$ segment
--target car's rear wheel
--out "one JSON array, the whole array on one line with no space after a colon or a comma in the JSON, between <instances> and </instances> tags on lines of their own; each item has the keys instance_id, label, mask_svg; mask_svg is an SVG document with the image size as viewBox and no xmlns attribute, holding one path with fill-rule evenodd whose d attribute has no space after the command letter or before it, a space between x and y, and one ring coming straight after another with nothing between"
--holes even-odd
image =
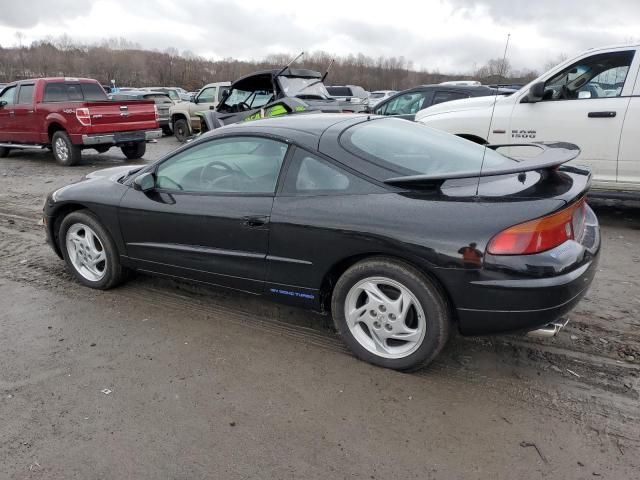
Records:
<instances>
[{"instance_id":1,"label":"car's rear wheel","mask_svg":"<svg viewBox=\"0 0 640 480\"><path fill-rule=\"evenodd\" d=\"M61 222L59 233L59 243L64 259L71 274L82 284L92 288L101 289L109 289L120 283L125 278L126 270L120 265L119 256L115 244L107 231L93 215L84 209L68 214Z\"/></svg>"},{"instance_id":2,"label":"car's rear wheel","mask_svg":"<svg viewBox=\"0 0 640 480\"><path fill-rule=\"evenodd\" d=\"M185 119L178 119L174 124L174 134L176 138L179 142L184 142L188 139L190 135L190 131L188 123Z\"/></svg>"},{"instance_id":3,"label":"car's rear wheel","mask_svg":"<svg viewBox=\"0 0 640 480\"><path fill-rule=\"evenodd\" d=\"M449 335L451 320L445 297L434 283L412 266L403 262L381 257L359 262L347 270L336 283L332 298L332 313L336 327L346 343L359 358L380 366L404 371L415 369L432 361L444 347Z\"/></svg>"},{"instance_id":4,"label":"car's rear wheel","mask_svg":"<svg viewBox=\"0 0 640 480\"><path fill-rule=\"evenodd\" d=\"M0 158L4 158L8 156L10 152L10 148L6 147L0 147Z\"/></svg>"},{"instance_id":5,"label":"car's rear wheel","mask_svg":"<svg viewBox=\"0 0 640 480\"><path fill-rule=\"evenodd\" d=\"M73 144L67 133L63 131L57 131L53 134L52 141L52 149L54 157L57 163L63 166L73 166L80 162L81 158L81 148L78 146Z\"/></svg>"},{"instance_id":6,"label":"car's rear wheel","mask_svg":"<svg viewBox=\"0 0 640 480\"><path fill-rule=\"evenodd\" d=\"M126 145L121 147L123 154L130 160L139 159L143 157L146 152L146 142L139 142L132 145Z\"/></svg>"}]
</instances>

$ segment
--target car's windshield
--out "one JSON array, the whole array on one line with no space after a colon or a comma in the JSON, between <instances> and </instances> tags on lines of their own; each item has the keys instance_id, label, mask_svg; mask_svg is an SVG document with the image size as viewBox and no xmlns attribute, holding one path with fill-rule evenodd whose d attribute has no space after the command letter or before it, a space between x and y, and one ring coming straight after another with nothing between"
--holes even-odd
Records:
<instances>
[{"instance_id":1,"label":"car's windshield","mask_svg":"<svg viewBox=\"0 0 640 480\"><path fill-rule=\"evenodd\" d=\"M400 119L384 118L358 124L348 129L341 140L345 148L355 154L375 164L400 175L431 175L480 171L484 156L484 168L487 169L513 162L513 160L473 142L415 123Z\"/></svg>"},{"instance_id":2,"label":"car's windshield","mask_svg":"<svg viewBox=\"0 0 640 480\"><path fill-rule=\"evenodd\" d=\"M282 89L286 96L292 97L301 95L304 96L317 96L323 98L329 97L329 94L325 86L319 78L312 78L290 77L280 76L278 79Z\"/></svg>"},{"instance_id":3,"label":"car's windshield","mask_svg":"<svg viewBox=\"0 0 640 480\"><path fill-rule=\"evenodd\" d=\"M378 99L376 98L381 98L385 96L385 93L383 92L372 92L371 94L370 92L369 98Z\"/></svg>"},{"instance_id":4,"label":"car's windshield","mask_svg":"<svg viewBox=\"0 0 640 480\"><path fill-rule=\"evenodd\" d=\"M231 107L243 103L247 105L251 108L258 108L263 106L269 102L273 95L269 90L262 90L246 91L233 88L227 97L224 102L224 105Z\"/></svg>"}]
</instances>

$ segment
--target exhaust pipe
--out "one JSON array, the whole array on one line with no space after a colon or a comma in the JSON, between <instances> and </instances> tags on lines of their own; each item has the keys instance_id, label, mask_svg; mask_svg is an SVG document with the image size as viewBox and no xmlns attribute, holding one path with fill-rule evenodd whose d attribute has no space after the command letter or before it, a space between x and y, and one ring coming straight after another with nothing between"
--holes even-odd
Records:
<instances>
[{"instance_id":1,"label":"exhaust pipe","mask_svg":"<svg viewBox=\"0 0 640 480\"><path fill-rule=\"evenodd\" d=\"M564 319L560 319L554 322L550 323L539 329L528 332L527 336L531 337L544 338L548 338L556 336L566 325L570 319L566 318Z\"/></svg>"}]
</instances>

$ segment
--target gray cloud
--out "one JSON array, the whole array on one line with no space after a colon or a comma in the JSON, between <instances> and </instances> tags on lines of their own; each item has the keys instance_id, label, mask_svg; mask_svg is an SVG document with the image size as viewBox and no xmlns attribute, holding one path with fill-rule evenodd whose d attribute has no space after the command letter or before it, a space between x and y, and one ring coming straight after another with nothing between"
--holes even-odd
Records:
<instances>
[{"instance_id":1,"label":"gray cloud","mask_svg":"<svg viewBox=\"0 0 640 480\"><path fill-rule=\"evenodd\" d=\"M32 27L41 22L53 22L70 18L72 19L90 12L96 0L88 0L80 2L73 0L46 0L14 1L8 0L3 2L0 12L0 25L18 28L27 28Z\"/></svg>"},{"instance_id":2,"label":"gray cloud","mask_svg":"<svg viewBox=\"0 0 640 480\"><path fill-rule=\"evenodd\" d=\"M285 9L266 3L261 8L249 7L243 1L225 0L182 0L178 3L160 2L149 0L110 0L115 4L114 13L116 19L119 8L149 24L170 20L179 25L164 32L150 32L142 30L117 31L118 24L111 19L93 36L82 40L93 41L108 37L124 37L145 47L163 50L169 47L215 56L259 59L272 52L294 53L339 42L344 51L372 56L402 56L425 69L461 72L468 71L492 58L501 56L505 40L502 35L491 38L486 30L443 33L430 35L429 31L411 33L399 22L391 22L394 14L404 21L420 21L410 17L410 7L399 5L398 13L389 5L389 18L383 25L368 20L366 15L337 14L322 24L303 22ZM591 47L630 40L619 28L640 26L640 0L617 0L614 5L604 7L601 1L579 0L440 0L439 4L420 10L423 15L431 9L452 8L454 13L471 19L487 14L497 26L510 27L513 42L508 57L515 68L541 68L544 63L562 53L570 55ZM39 24L50 26L63 24L69 27L67 34L74 38L73 20L90 12L96 0L33 0L29 2L11 2L3 6L0 15L0 25L25 30ZM545 42L544 46L532 45L530 26ZM313 7L302 4L298 9L305 13L305 18L313 18Z\"/></svg>"}]
</instances>

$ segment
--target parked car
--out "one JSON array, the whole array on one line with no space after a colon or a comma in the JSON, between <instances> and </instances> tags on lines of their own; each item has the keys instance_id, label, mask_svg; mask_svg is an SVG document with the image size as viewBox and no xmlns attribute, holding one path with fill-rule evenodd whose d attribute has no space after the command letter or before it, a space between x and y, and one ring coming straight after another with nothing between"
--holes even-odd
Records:
<instances>
[{"instance_id":1,"label":"parked car","mask_svg":"<svg viewBox=\"0 0 640 480\"><path fill-rule=\"evenodd\" d=\"M172 132L169 126L170 120L170 109L174 104L168 93L144 90L133 90L109 95L110 99L118 101L123 100L150 100L155 102L158 113L158 123L164 134L171 136Z\"/></svg>"},{"instance_id":2,"label":"parked car","mask_svg":"<svg viewBox=\"0 0 640 480\"><path fill-rule=\"evenodd\" d=\"M418 113L416 120L426 125L460 135L479 143L519 143L525 141L551 141L560 139L580 145L581 153L574 163L589 166L593 171L594 190L605 196L627 198L640 196L640 114L640 83L637 79L640 65L640 44L631 46L591 49L558 65L510 96L498 98L494 111L492 98L473 98L431 107Z\"/></svg>"},{"instance_id":3,"label":"parked car","mask_svg":"<svg viewBox=\"0 0 640 480\"><path fill-rule=\"evenodd\" d=\"M231 82L217 82L205 85L189 102L182 102L175 105L170 109L170 114L171 120L170 127L176 137L179 141L183 142L195 133L200 131L201 120L197 113L203 111L215 108L231 84Z\"/></svg>"},{"instance_id":4,"label":"parked car","mask_svg":"<svg viewBox=\"0 0 640 480\"><path fill-rule=\"evenodd\" d=\"M376 105L397 93L397 90L378 90L369 93L369 97L368 104L369 110L373 109Z\"/></svg>"},{"instance_id":5,"label":"parked car","mask_svg":"<svg viewBox=\"0 0 640 480\"><path fill-rule=\"evenodd\" d=\"M141 90L144 90L158 92L162 92L167 94L173 102L177 103L183 101L181 94L182 93L179 88L175 87L146 87Z\"/></svg>"},{"instance_id":6,"label":"parked car","mask_svg":"<svg viewBox=\"0 0 640 480\"><path fill-rule=\"evenodd\" d=\"M347 85L345 86L326 86L327 90L330 96L338 101L343 112L348 113L358 113L366 111L369 105L369 93L362 87L354 85Z\"/></svg>"},{"instance_id":7,"label":"parked car","mask_svg":"<svg viewBox=\"0 0 640 480\"><path fill-rule=\"evenodd\" d=\"M57 163L68 166L76 164L81 159L81 151L86 148L92 148L102 153L114 146L120 147L124 155L130 159L142 158L146 150L146 141L161 136L162 132L158 127L158 111L153 101L110 101L98 81L90 79L66 78L41 78L15 82L5 86L0 93L0 157L6 157L12 149L39 148L51 148Z\"/></svg>"},{"instance_id":8,"label":"parked car","mask_svg":"<svg viewBox=\"0 0 640 480\"><path fill-rule=\"evenodd\" d=\"M395 116L413 121L417 112L429 106L464 98L496 95L496 90L486 86L440 85L425 85L416 87L400 92L393 96L377 104L371 111L376 114L388 116ZM512 91L500 89L497 93L505 95Z\"/></svg>"},{"instance_id":9,"label":"parked car","mask_svg":"<svg viewBox=\"0 0 640 480\"><path fill-rule=\"evenodd\" d=\"M317 111L334 113L342 111L338 101L329 97L319 72L305 69L292 69L287 67L279 70L268 70L256 72L235 81L218 106L214 109L199 113L202 122L200 130L202 132L233 123L255 120L268 117Z\"/></svg>"},{"instance_id":10,"label":"parked car","mask_svg":"<svg viewBox=\"0 0 640 480\"><path fill-rule=\"evenodd\" d=\"M560 328L560 321L585 293L597 269L600 242L598 221L584 200L590 181L589 171L561 166L579 153L576 146L564 143L536 146L540 156L520 163L484 147L406 120L365 115L311 113L244 122L211 131L152 164L141 167L118 167L91 173L84 180L52 192L45 201L44 216L48 242L81 285L104 290L120 284L129 269L241 290L290 304L331 313L342 338L358 357L384 367L406 370L434 360L455 328L466 335L512 331L529 331L550 336Z\"/></svg>"}]
</instances>

